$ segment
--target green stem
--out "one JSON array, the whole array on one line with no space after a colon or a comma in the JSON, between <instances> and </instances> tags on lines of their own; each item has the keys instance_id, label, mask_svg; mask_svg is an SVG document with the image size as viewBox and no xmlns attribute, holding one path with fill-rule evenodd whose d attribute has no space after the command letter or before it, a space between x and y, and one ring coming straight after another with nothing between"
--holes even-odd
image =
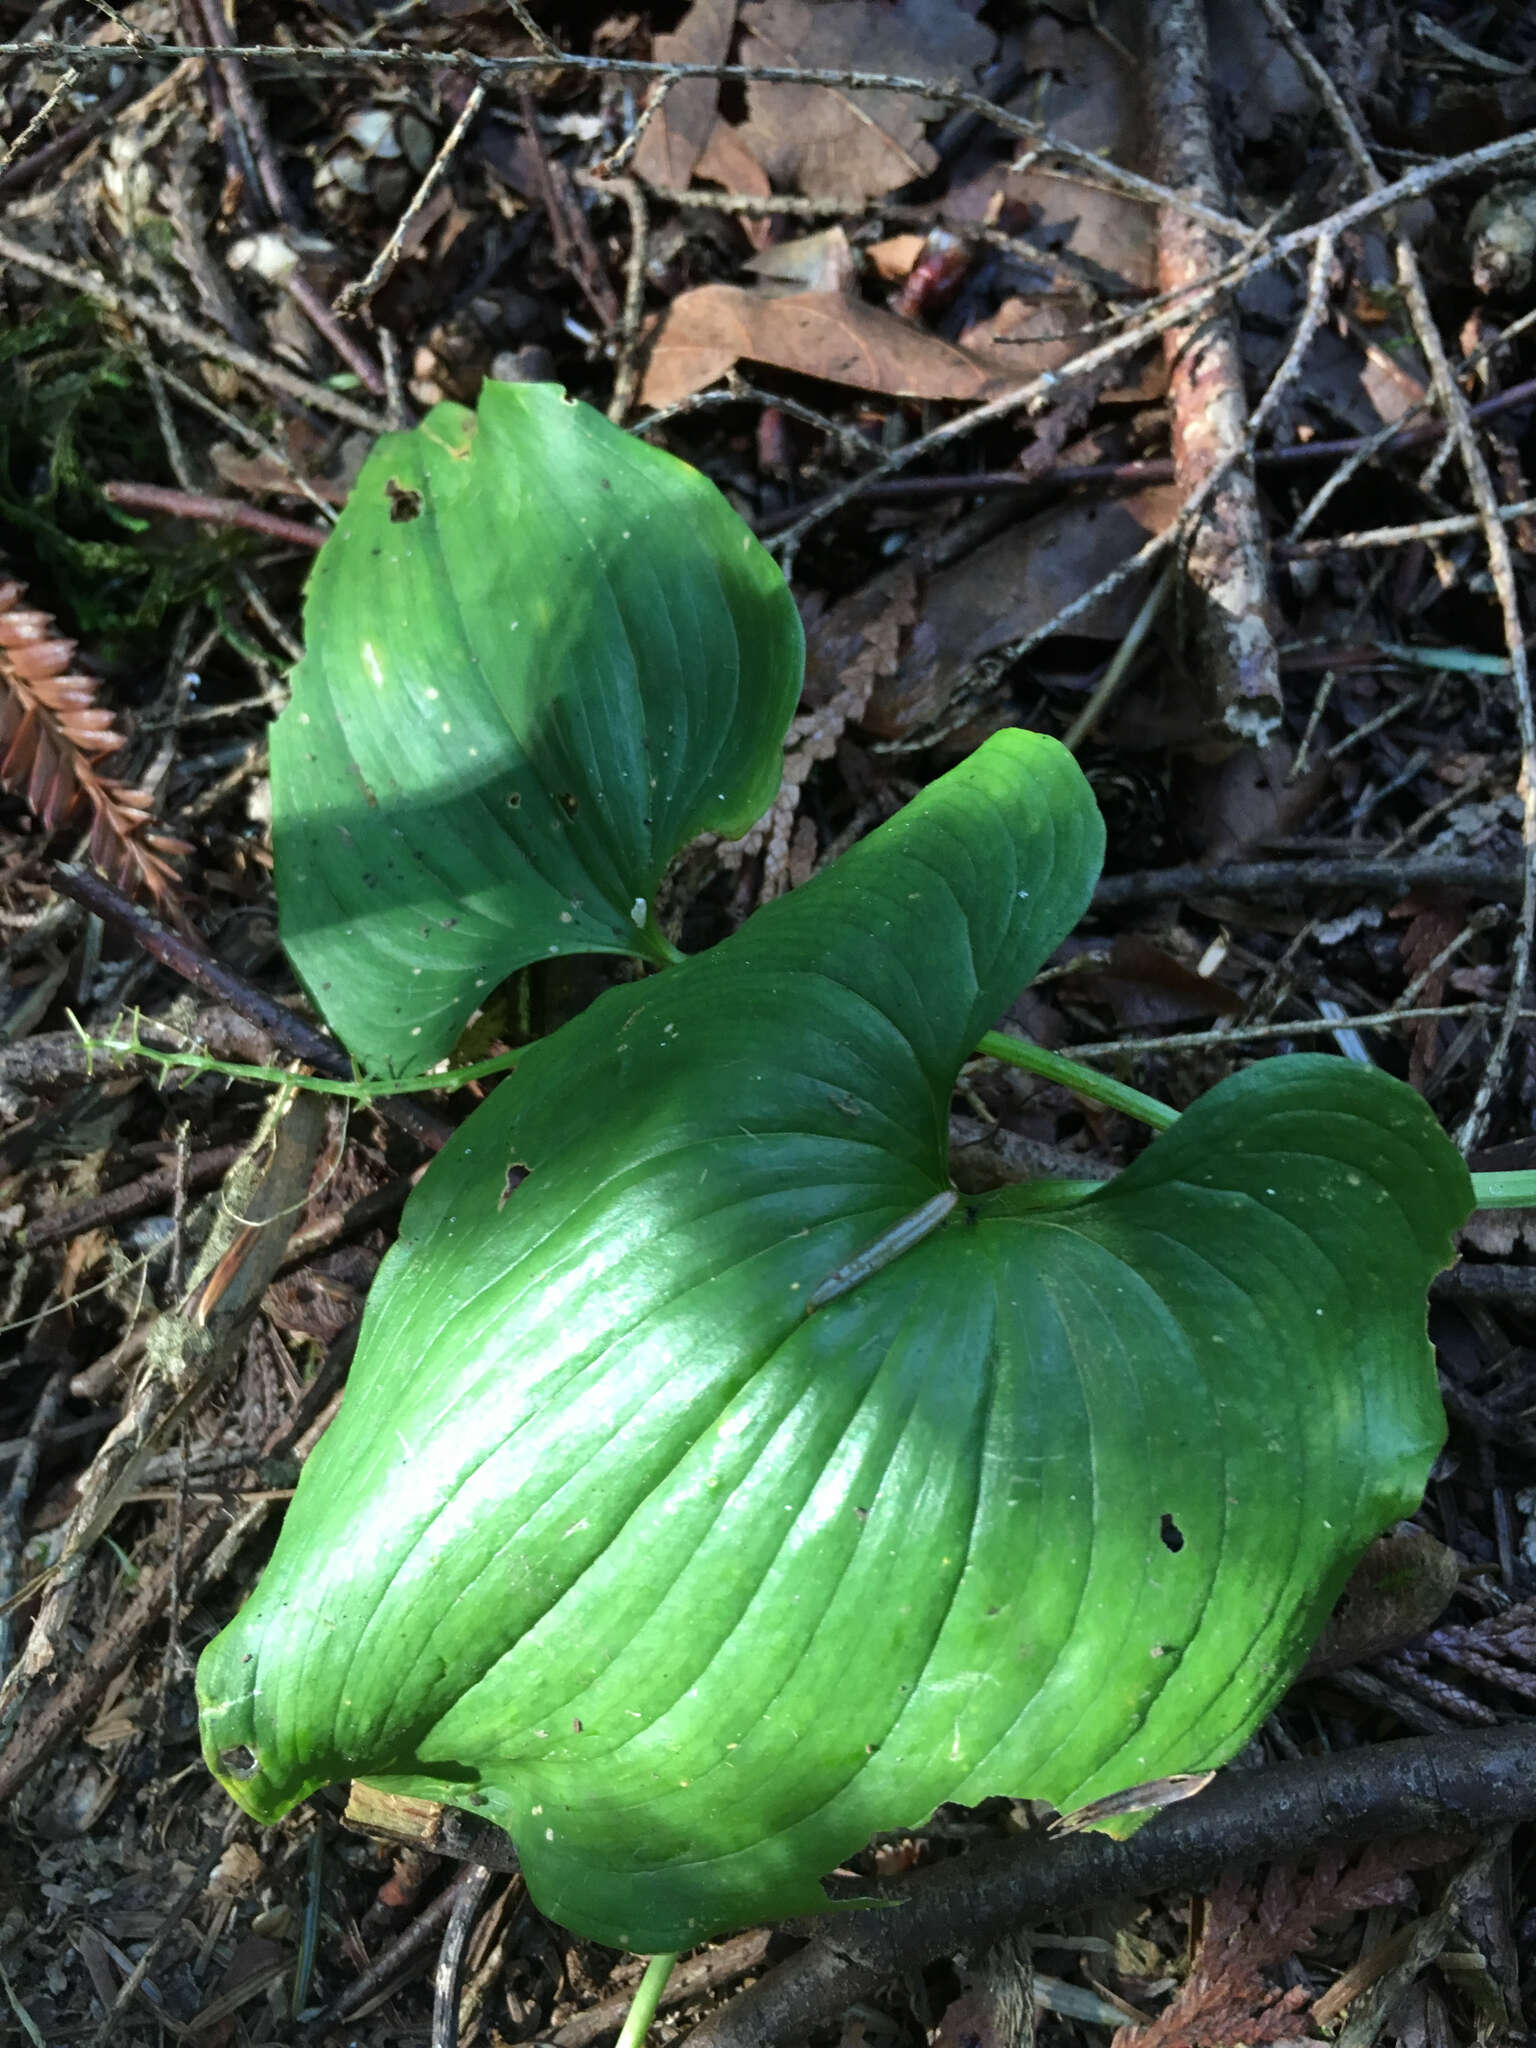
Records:
<instances>
[{"instance_id":1,"label":"green stem","mask_svg":"<svg viewBox=\"0 0 1536 2048\"><path fill-rule=\"evenodd\" d=\"M657 2010L663 1991L677 1960L676 1952L652 1955L637 1989L615 2048L640 2048Z\"/></svg>"},{"instance_id":2,"label":"green stem","mask_svg":"<svg viewBox=\"0 0 1536 2048\"><path fill-rule=\"evenodd\" d=\"M978 1042L977 1053L1004 1061L1061 1085L1081 1097L1119 1111L1162 1131L1179 1120L1179 1113L1157 1099L1062 1056L1006 1034L989 1031Z\"/></svg>"},{"instance_id":3,"label":"green stem","mask_svg":"<svg viewBox=\"0 0 1536 2048\"><path fill-rule=\"evenodd\" d=\"M515 1066L522 1052L506 1053L442 1073L397 1079L365 1079L349 1081L289 1072L280 1068L222 1061L195 1050L169 1051L141 1044L136 1037L126 1041L82 1037L87 1051L111 1059L141 1057L169 1070L216 1073L230 1078L273 1087L288 1087L365 1102L382 1096L453 1091L473 1080L504 1072Z\"/></svg>"},{"instance_id":4,"label":"green stem","mask_svg":"<svg viewBox=\"0 0 1536 2048\"><path fill-rule=\"evenodd\" d=\"M1061 1085L1081 1097L1118 1110L1161 1131L1179 1120L1179 1113L1158 1100L1065 1057L1002 1033L986 1033L977 1046L978 1054L1003 1060ZM1536 1208L1536 1171L1483 1172L1471 1175L1477 1209Z\"/></svg>"},{"instance_id":5,"label":"green stem","mask_svg":"<svg viewBox=\"0 0 1536 2048\"><path fill-rule=\"evenodd\" d=\"M1478 1172L1471 1176L1478 1209L1521 1208L1536 1208L1536 1171Z\"/></svg>"}]
</instances>

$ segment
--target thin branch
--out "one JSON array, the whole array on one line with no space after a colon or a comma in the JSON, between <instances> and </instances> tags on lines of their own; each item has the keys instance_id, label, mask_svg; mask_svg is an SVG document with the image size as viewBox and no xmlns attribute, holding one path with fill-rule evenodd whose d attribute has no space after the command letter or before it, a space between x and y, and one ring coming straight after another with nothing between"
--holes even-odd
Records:
<instances>
[{"instance_id":1,"label":"thin branch","mask_svg":"<svg viewBox=\"0 0 1536 2048\"><path fill-rule=\"evenodd\" d=\"M454 155L485 100L487 87L482 80L473 87L460 113L388 239L363 278L345 285L333 301L333 311L340 316L351 316L374 296L397 262L406 237L444 175Z\"/></svg>"},{"instance_id":2,"label":"thin branch","mask_svg":"<svg viewBox=\"0 0 1536 2048\"><path fill-rule=\"evenodd\" d=\"M125 480L111 480L102 485L102 494L108 501L127 510L153 512L251 531L285 544L312 550L319 549L327 537L326 530L274 514L241 501Z\"/></svg>"},{"instance_id":3,"label":"thin branch","mask_svg":"<svg viewBox=\"0 0 1536 2048\"><path fill-rule=\"evenodd\" d=\"M1536 1726L1521 1722L1510 1727L1435 1738L1389 1742L1250 1772L1226 1770L1198 1797L1162 1811L1125 1842L1094 1834L1027 1836L978 1848L891 1884L860 1885L888 1902L888 1910L831 1916L813 1924L806 1947L712 2014L689 2037L690 2048L772 2048L835 2023L848 2006L938 1956L982 1950L1021 1926L1035 1927L1100 1900L1204 1887L1225 1868L1309 1855L1327 1843L1373 1840L1420 1833L1484 1831L1536 1815Z\"/></svg>"},{"instance_id":4,"label":"thin branch","mask_svg":"<svg viewBox=\"0 0 1536 2048\"><path fill-rule=\"evenodd\" d=\"M101 878L82 869L60 865L53 870L54 886L133 940L149 956L258 1025L285 1052L329 1077L350 1081L354 1078L353 1062L339 1043L214 959L199 942L169 930ZM441 1149L453 1128L431 1112L405 1098L381 1098L380 1112L433 1150Z\"/></svg>"},{"instance_id":5,"label":"thin branch","mask_svg":"<svg viewBox=\"0 0 1536 2048\"><path fill-rule=\"evenodd\" d=\"M118 62L133 56L168 59L235 57L292 66L310 62L329 69L377 65L467 71L487 81L554 70L597 76L617 74L646 79L710 79L820 86L841 91L904 93L977 114L1001 130L1029 142L1038 152L1079 168L1110 189L1152 205L1168 205L1186 211L1239 242L1249 233L1247 225L1199 204L956 83L893 74L774 65L679 63L576 55L548 47L543 55L487 56L464 50L403 50L377 46L275 45L198 45L164 42L139 46L131 52L115 46L110 54ZM42 38L30 43L0 43L0 55L103 61L99 46Z\"/></svg>"},{"instance_id":6,"label":"thin branch","mask_svg":"<svg viewBox=\"0 0 1536 2048\"><path fill-rule=\"evenodd\" d=\"M1062 1051L1074 1058L1093 1059L1157 1052L1205 1051L1280 1039L1328 1037L1347 1030L1385 1029L1423 1020L1489 1018L1498 1014L1501 1006L1486 1002L1398 1009L1363 1015L1344 1015L1330 1019L1312 1018L1215 1028L1206 1031L1140 1038L1130 1037L1067 1047ZM1536 1016L1536 1011L1520 1011L1523 1021Z\"/></svg>"},{"instance_id":7,"label":"thin branch","mask_svg":"<svg viewBox=\"0 0 1536 2048\"><path fill-rule=\"evenodd\" d=\"M1357 894L1405 895L1417 888L1438 886L1507 901L1517 898L1522 883L1519 864L1480 857L1429 854L1253 862L1216 866L1189 865L1107 877L1098 882L1092 901L1095 909L1227 896L1243 899L1291 901L1306 891L1341 888Z\"/></svg>"},{"instance_id":8,"label":"thin branch","mask_svg":"<svg viewBox=\"0 0 1536 2048\"><path fill-rule=\"evenodd\" d=\"M166 339L235 368L262 387L376 436L385 425L377 416L327 388L249 352L214 331L192 323L86 269L61 262L0 231L0 260L45 278L127 316Z\"/></svg>"}]
</instances>

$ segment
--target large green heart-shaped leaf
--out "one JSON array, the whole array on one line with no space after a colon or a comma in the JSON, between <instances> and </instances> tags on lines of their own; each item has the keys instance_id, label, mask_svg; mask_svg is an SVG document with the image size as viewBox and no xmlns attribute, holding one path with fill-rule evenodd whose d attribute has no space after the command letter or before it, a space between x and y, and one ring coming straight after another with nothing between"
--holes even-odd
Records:
<instances>
[{"instance_id":1,"label":"large green heart-shaped leaf","mask_svg":"<svg viewBox=\"0 0 1536 2048\"><path fill-rule=\"evenodd\" d=\"M717 951L614 992L532 1052L428 1171L376 1286L343 1412L310 1462L262 1585L201 1665L205 1752L238 1800L265 1820L342 1774L480 1809L513 1831L536 1902L578 1931L640 1950L676 1949L729 1926L815 1908L819 1877L877 1830L917 1823L940 1801L1011 1792L1066 1806L1231 1755L1291 1678L1363 1544L1416 1502L1443 1428L1424 1330L1424 1292L1471 1200L1465 1168L1414 1093L1335 1057L1272 1061L1217 1087L1102 1194L1050 1208L1027 1186L959 1205L912 1248L812 1314L806 1302L859 1249L944 1191L947 1101L958 1063L1083 907L1099 860L1100 826L1080 773L1053 741L1001 734L806 889L766 909ZM503 1203L509 1164L531 1171Z\"/></svg>"},{"instance_id":2,"label":"large green heart-shaped leaf","mask_svg":"<svg viewBox=\"0 0 1536 2048\"><path fill-rule=\"evenodd\" d=\"M415 1072L442 1058L494 983L535 958L577 951L667 957L650 906L669 859L701 830L740 834L767 808L779 781L782 738L799 692L803 650L798 617L777 568L713 486L686 465L626 435L555 387L486 383L477 413L441 403L416 431L381 438L315 566L305 606L306 652L271 743L276 878L284 944L331 1025L367 1068Z\"/></svg>"}]
</instances>

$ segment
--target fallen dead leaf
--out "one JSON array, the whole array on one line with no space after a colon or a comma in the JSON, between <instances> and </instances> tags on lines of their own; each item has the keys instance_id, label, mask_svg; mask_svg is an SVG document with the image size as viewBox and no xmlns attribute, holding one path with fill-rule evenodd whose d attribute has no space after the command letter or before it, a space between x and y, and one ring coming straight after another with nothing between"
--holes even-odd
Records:
<instances>
[{"instance_id":1,"label":"fallen dead leaf","mask_svg":"<svg viewBox=\"0 0 1536 2048\"><path fill-rule=\"evenodd\" d=\"M748 90L749 118L737 135L775 184L815 196L845 196L853 203L888 193L933 171L938 157L924 138L924 126L946 112L944 101L895 92L845 92L820 86L754 82ZM742 51L743 64L831 69L867 68L872 62L893 75L943 82L972 79L993 53L995 37L955 0L760 0L750 0L740 11L748 36Z\"/></svg>"},{"instance_id":2,"label":"fallen dead leaf","mask_svg":"<svg viewBox=\"0 0 1536 2048\"><path fill-rule=\"evenodd\" d=\"M866 730L883 739L901 739L939 718L968 670L985 655L1036 631L1173 521L1179 506L1179 493L1169 485L1107 502L1070 501L1012 527L930 579L923 594L921 620L896 671L877 680L862 722ZM1116 640L1126 631L1146 591L1145 577L1133 577L1070 624L1073 635Z\"/></svg>"},{"instance_id":3,"label":"fallen dead leaf","mask_svg":"<svg viewBox=\"0 0 1536 2048\"><path fill-rule=\"evenodd\" d=\"M927 237L921 234L909 233L890 237L868 246L866 253L877 275L886 282L899 282L908 276L924 248Z\"/></svg>"},{"instance_id":4,"label":"fallen dead leaf","mask_svg":"<svg viewBox=\"0 0 1536 2048\"><path fill-rule=\"evenodd\" d=\"M848 293L854 282L857 265L845 231L838 225L816 233L773 244L744 262L743 268L778 287L818 293Z\"/></svg>"},{"instance_id":5,"label":"fallen dead leaf","mask_svg":"<svg viewBox=\"0 0 1536 2048\"><path fill-rule=\"evenodd\" d=\"M674 85L641 140L634 160L636 173L651 183L674 191L687 188L716 125L720 82L710 78L685 78ZM652 56L661 64L720 64L726 62L735 26L737 0L696 0L674 33L655 36Z\"/></svg>"},{"instance_id":6,"label":"fallen dead leaf","mask_svg":"<svg viewBox=\"0 0 1536 2048\"><path fill-rule=\"evenodd\" d=\"M676 297L655 332L641 395L646 404L664 407L707 387L742 358L886 395L918 399L974 401L996 396L1041 369L1069 360L1081 346L1073 336L1020 349L1001 345L977 352L961 347L852 296L820 291L773 296L735 285L710 284Z\"/></svg>"},{"instance_id":7,"label":"fallen dead leaf","mask_svg":"<svg viewBox=\"0 0 1536 2048\"><path fill-rule=\"evenodd\" d=\"M1042 12L1033 18L1025 52L1032 76L1006 103L1010 111L1044 123L1055 136L1101 153L1128 169L1150 174L1153 168L1145 135L1141 77L1120 50L1135 50L1141 41L1140 8L1130 0L1103 0L1097 11L1097 25L1063 23ZM1114 290L1150 291L1156 284L1155 221L1149 205L1063 171L1011 173L1008 164L982 159L968 172L960 167L943 204L946 217L988 221L1000 205L1025 216L1024 239L1072 257Z\"/></svg>"}]
</instances>

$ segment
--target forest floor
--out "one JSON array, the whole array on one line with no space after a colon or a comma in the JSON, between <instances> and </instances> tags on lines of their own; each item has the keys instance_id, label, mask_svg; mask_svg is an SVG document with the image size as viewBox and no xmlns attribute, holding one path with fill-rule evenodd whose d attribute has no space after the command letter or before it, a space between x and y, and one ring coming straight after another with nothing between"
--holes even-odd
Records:
<instances>
[{"instance_id":1,"label":"forest floor","mask_svg":"<svg viewBox=\"0 0 1536 2048\"><path fill-rule=\"evenodd\" d=\"M0 2031L37 2043L534 2042L581 2048L615 2036L640 1966L543 1920L503 1850L420 1815L392 1842L343 1823L344 1789L259 1830L207 1776L197 1741L194 1662L255 1581L302 1462L336 1407L367 1288L453 1095L413 1129L368 1110L322 1118L277 1229L235 1226L220 1193L264 1126L270 1090L86 1054L132 1010L232 1059L269 1063L304 1004L276 933L266 735L301 647L306 571L375 436L496 379L554 381L711 477L786 568L807 629L807 677L780 798L758 834L683 861L671 910L707 939L808 878L996 730L1019 725L1067 739L1105 811L1109 856L1091 915L1012 1012L1011 1027L1183 1107L1245 1062L1304 1048L1375 1064L1417 1087L1479 1170L1536 1168L1536 998L1528 974L1536 890L1536 491L1536 16L1522 0L1188 0L667 0L648 13L477 0L130 0L124 4L0 4L0 526L0 1233ZM729 2048L1047 2043L1522 2042L1536 2017L1536 1806L1536 1277L1528 1212L1474 1218L1429 1310L1451 1430L1421 1510L1358 1586L1338 1635L1214 1790L1124 1844L1050 1835L1037 1805L1002 1799L871 1846L861 1876L930 1885L898 1969L789 1929L752 1929L680 1963L655 2034ZM983 1060L961 1078L951 1140L1017 1171L1112 1172L1146 1140L1132 1121ZM534 1028L557 1022L573 991L553 970L524 981ZM91 863L114 887L85 905L57 862ZM195 1324L206 1369L168 1372Z\"/></svg>"}]
</instances>

